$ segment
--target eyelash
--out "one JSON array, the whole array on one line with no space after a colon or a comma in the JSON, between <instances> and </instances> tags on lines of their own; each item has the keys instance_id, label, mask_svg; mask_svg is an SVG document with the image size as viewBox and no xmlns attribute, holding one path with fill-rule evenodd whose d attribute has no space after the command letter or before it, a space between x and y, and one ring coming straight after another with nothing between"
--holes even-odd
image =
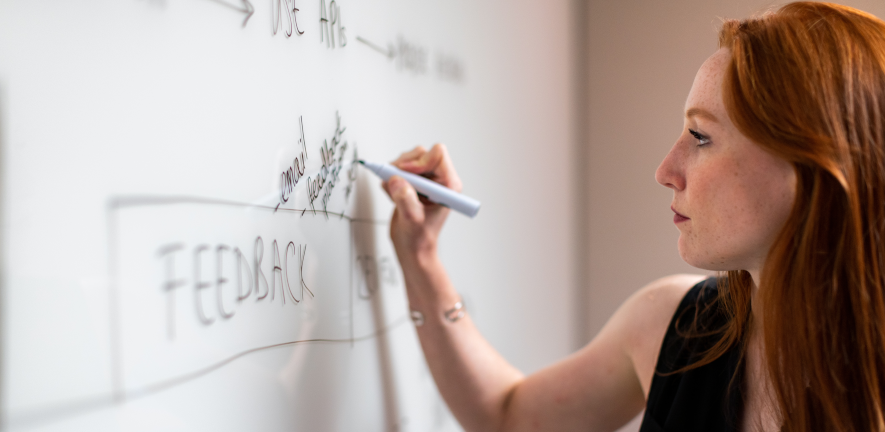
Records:
<instances>
[{"instance_id":1,"label":"eyelash","mask_svg":"<svg viewBox=\"0 0 885 432\"><path fill-rule=\"evenodd\" d=\"M696 139L698 140L698 147L706 145L710 143L710 139L707 137L692 129L688 129L690 134Z\"/></svg>"}]
</instances>

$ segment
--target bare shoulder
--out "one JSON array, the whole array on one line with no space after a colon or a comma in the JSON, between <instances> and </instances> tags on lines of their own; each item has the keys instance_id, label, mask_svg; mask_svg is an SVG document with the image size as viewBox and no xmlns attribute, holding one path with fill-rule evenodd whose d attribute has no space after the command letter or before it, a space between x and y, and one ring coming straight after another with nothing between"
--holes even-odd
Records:
<instances>
[{"instance_id":1,"label":"bare shoulder","mask_svg":"<svg viewBox=\"0 0 885 432\"><path fill-rule=\"evenodd\" d=\"M659 350L668 325L678 305L689 289L705 277L692 275L676 275L657 280L645 286L625 301L591 342L587 346L563 360L527 377L519 386L511 409L526 416L549 420L550 424L573 425L575 430L615 430L637 414L645 404Z\"/></svg>"},{"instance_id":2,"label":"bare shoulder","mask_svg":"<svg viewBox=\"0 0 885 432\"><path fill-rule=\"evenodd\" d=\"M681 301L692 286L708 277L701 275L678 274L656 280L643 287L626 300L612 319L622 341L626 353L631 359L644 393L647 398L658 356L667 329L672 317Z\"/></svg>"}]
</instances>

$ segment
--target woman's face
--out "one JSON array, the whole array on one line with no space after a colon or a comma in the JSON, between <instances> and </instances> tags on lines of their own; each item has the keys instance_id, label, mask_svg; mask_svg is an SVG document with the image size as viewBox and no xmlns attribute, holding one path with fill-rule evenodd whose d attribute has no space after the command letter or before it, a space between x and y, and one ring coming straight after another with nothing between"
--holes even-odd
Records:
<instances>
[{"instance_id":1,"label":"woman's face","mask_svg":"<svg viewBox=\"0 0 885 432\"><path fill-rule=\"evenodd\" d=\"M674 191L672 205L675 223L680 232L678 246L681 257L690 265L709 270L747 270L755 273L759 272L770 248L789 215L795 198L796 174L791 164L769 153L738 131L726 112L722 94L723 79L732 53L726 49L720 49L703 64L697 74L687 99L683 132L656 171L656 181Z\"/></svg>"}]
</instances>

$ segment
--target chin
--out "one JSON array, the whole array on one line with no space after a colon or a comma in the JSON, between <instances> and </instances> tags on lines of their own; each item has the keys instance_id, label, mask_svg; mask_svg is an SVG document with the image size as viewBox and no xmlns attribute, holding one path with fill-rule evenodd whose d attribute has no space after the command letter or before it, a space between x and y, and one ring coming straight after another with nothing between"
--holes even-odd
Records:
<instances>
[{"instance_id":1,"label":"chin","mask_svg":"<svg viewBox=\"0 0 885 432\"><path fill-rule=\"evenodd\" d=\"M715 256L715 254L710 254L708 250L701 251L697 248L692 247L684 244L681 236L678 245L678 250L682 260L693 267L704 270L711 271L726 271L735 270L734 266L730 264L728 260L717 262L711 258L711 255Z\"/></svg>"}]
</instances>

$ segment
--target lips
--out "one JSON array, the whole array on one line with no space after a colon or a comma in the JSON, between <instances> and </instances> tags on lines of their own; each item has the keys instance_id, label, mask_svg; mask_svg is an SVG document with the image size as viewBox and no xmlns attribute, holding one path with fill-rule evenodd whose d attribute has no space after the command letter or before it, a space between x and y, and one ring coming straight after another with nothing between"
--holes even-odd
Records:
<instances>
[{"instance_id":1,"label":"lips","mask_svg":"<svg viewBox=\"0 0 885 432\"><path fill-rule=\"evenodd\" d=\"M691 219L683 215L678 212L672 207L671 208L671 209L674 213L674 223L678 224L682 222L684 222L689 220Z\"/></svg>"}]
</instances>

